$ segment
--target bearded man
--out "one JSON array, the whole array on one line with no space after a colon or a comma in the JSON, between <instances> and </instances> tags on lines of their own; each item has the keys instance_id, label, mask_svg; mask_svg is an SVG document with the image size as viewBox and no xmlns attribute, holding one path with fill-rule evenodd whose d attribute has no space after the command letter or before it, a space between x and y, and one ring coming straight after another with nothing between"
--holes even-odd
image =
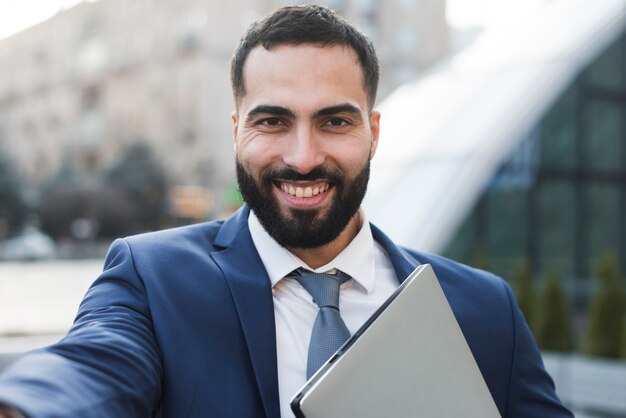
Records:
<instances>
[{"instance_id":1,"label":"bearded man","mask_svg":"<svg viewBox=\"0 0 626 418\"><path fill-rule=\"evenodd\" d=\"M350 334L357 330L418 264L431 263L502 417L572 417L558 400L535 343L507 285L498 277L440 258L399 247L369 222L360 207L368 182L370 162L378 146L380 115L374 108L380 66L373 47L364 35L329 9L317 6L284 7L251 25L232 58L231 77L236 110L232 114L238 184L246 204L229 219L120 239L111 246L102 275L92 285L81 305L75 323L65 338L55 345L26 355L0 377L0 397L5 416L52 417L148 417L290 417L289 400L321 363L319 357L312 358L313 333L320 310L309 293L311 284L321 280L338 283L341 329Z\"/></svg>"}]
</instances>

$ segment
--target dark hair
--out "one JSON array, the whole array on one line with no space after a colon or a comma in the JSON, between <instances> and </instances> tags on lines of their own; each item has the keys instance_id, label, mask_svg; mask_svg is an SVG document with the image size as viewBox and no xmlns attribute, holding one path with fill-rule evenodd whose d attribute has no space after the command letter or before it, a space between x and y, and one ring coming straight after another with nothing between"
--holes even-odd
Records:
<instances>
[{"instance_id":1,"label":"dark hair","mask_svg":"<svg viewBox=\"0 0 626 418\"><path fill-rule=\"evenodd\" d=\"M267 50L279 45L290 45L313 44L325 47L339 45L350 47L356 52L363 72L364 82L369 108L371 110L375 102L379 76L379 63L373 46L366 36L348 22L326 7L314 5L288 6L279 9L252 24L241 39L231 59L231 80L233 95L237 106L245 93L245 88L243 76L243 68L246 60L251 50L260 44Z\"/></svg>"}]
</instances>

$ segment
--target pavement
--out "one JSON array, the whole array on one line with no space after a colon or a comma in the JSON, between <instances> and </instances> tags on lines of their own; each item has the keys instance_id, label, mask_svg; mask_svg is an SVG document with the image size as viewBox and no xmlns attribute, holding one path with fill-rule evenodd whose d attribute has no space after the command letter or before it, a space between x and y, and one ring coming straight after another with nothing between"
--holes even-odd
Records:
<instances>
[{"instance_id":1,"label":"pavement","mask_svg":"<svg viewBox=\"0 0 626 418\"><path fill-rule=\"evenodd\" d=\"M102 270L103 260L59 260L28 262L0 262L0 356L20 352L48 344L57 340L68 330L72 323L80 303L89 286Z\"/></svg>"}]
</instances>

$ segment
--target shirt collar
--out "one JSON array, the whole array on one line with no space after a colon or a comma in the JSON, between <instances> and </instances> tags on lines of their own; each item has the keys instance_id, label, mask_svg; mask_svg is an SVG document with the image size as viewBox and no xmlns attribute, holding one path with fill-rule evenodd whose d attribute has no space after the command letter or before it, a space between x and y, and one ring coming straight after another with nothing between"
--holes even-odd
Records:
<instances>
[{"instance_id":1,"label":"shirt collar","mask_svg":"<svg viewBox=\"0 0 626 418\"><path fill-rule=\"evenodd\" d=\"M361 229L348 246L329 263L317 269L312 269L295 255L277 243L267 232L260 223L254 212L250 211L248 222L249 228L253 241L263 263L273 286L294 270L301 267L317 272L326 272L333 269L338 269L352 277L368 294L374 290L375 282L375 257L374 242L369 224L362 210L361 211L363 222Z\"/></svg>"}]
</instances>

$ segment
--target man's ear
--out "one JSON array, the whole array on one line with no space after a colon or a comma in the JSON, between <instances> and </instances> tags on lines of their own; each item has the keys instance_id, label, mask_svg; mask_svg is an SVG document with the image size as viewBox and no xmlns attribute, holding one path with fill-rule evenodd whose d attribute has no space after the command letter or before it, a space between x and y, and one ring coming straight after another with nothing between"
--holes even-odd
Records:
<instances>
[{"instance_id":1,"label":"man's ear","mask_svg":"<svg viewBox=\"0 0 626 418\"><path fill-rule=\"evenodd\" d=\"M381 115L379 111L374 111L370 114L369 118L371 137L370 156L370 160L372 160L375 154L378 144L380 129L380 119Z\"/></svg>"},{"instance_id":2,"label":"man's ear","mask_svg":"<svg viewBox=\"0 0 626 418\"><path fill-rule=\"evenodd\" d=\"M237 145L238 125L238 116L236 111L232 111L231 113L232 129L233 143L235 154L237 154Z\"/></svg>"}]
</instances>

